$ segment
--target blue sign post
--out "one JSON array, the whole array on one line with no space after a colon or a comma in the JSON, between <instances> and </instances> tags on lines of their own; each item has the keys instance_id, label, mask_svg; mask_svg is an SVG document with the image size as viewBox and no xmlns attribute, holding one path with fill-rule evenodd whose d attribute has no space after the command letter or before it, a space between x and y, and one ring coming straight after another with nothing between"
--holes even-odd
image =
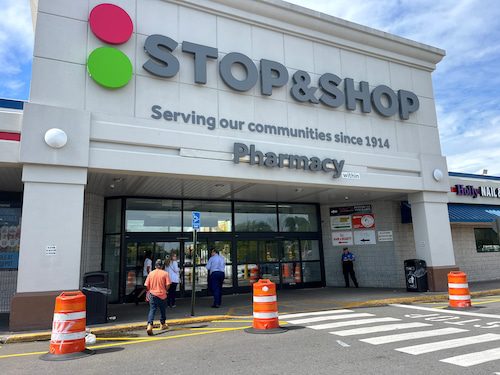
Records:
<instances>
[{"instance_id":1,"label":"blue sign post","mask_svg":"<svg viewBox=\"0 0 500 375\"><path fill-rule=\"evenodd\" d=\"M193 261L192 282L192 287L191 310L191 316L195 315L194 309L195 303L195 298L196 290L195 286L196 276L197 252L197 232L199 231L201 223L201 216L200 212L193 211L192 214L193 241L193 253L192 257Z\"/></svg>"},{"instance_id":2,"label":"blue sign post","mask_svg":"<svg viewBox=\"0 0 500 375\"><path fill-rule=\"evenodd\" d=\"M193 211L192 214L192 224L193 230L197 231L198 230L200 229L201 217L201 216L200 212L197 212Z\"/></svg>"}]
</instances>

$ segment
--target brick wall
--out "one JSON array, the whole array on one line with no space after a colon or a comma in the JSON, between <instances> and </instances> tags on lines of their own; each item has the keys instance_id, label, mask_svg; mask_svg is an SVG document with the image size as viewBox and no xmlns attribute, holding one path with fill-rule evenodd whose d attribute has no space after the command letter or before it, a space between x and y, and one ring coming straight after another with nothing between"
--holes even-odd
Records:
<instances>
[{"instance_id":1,"label":"brick wall","mask_svg":"<svg viewBox=\"0 0 500 375\"><path fill-rule=\"evenodd\" d=\"M365 287L405 287L403 263L405 259L415 258L415 248L411 224L401 224L400 211L400 202L392 201L379 201L375 202L359 202L351 203L347 205L372 204L372 211L375 215L375 232L393 230L394 242L378 242L374 245L354 246L349 246L351 252L356 255L355 270L360 286ZM341 261L342 246L332 246L330 223L329 208L336 205L323 205L321 210L326 281L327 286L344 286Z\"/></svg>"},{"instance_id":2,"label":"brick wall","mask_svg":"<svg viewBox=\"0 0 500 375\"><path fill-rule=\"evenodd\" d=\"M81 262L81 280L86 272L101 271L102 250L103 232L104 208L104 197L90 193L85 193L83 225L82 247Z\"/></svg>"},{"instance_id":3,"label":"brick wall","mask_svg":"<svg viewBox=\"0 0 500 375\"><path fill-rule=\"evenodd\" d=\"M468 279L470 281L500 280L500 252L482 253L476 251L476 246L474 232L474 225L458 225L452 224L452 236L457 266L463 271L467 273Z\"/></svg>"}]
</instances>

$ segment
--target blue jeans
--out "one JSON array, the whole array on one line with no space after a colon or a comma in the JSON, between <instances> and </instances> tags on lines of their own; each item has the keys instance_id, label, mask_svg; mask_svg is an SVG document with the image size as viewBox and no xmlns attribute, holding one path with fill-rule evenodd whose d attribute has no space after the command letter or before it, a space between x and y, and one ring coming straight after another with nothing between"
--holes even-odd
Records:
<instances>
[{"instance_id":1,"label":"blue jeans","mask_svg":"<svg viewBox=\"0 0 500 375\"><path fill-rule=\"evenodd\" d=\"M166 320L165 299L162 299L151 294L149 304L150 302L150 308L148 316L148 324L153 324L154 319L156 312L159 307L160 310L160 316L161 314L160 320L161 324L165 323Z\"/></svg>"},{"instance_id":2,"label":"blue jeans","mask_svg":"<svg viewBox=\"0 0 500 375\"><path fill-rule=\"evenodd\" d=\"M220 306L221 304L222 292L222 287L225 276L224 272L219 271L215 271L210 273L210 289L213 295L214 299L214 305L216 306Z\"/></svg>"}]
</instances>

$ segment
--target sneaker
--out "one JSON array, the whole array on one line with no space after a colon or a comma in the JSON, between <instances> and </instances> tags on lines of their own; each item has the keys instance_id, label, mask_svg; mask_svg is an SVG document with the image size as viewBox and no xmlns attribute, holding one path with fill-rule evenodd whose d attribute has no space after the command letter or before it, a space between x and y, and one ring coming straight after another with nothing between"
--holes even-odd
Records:
<instances>
[{"instance_id":1,"label":"sneaker","mask_svg":"<svg viewBox=\"0 0 500 375\"><path fill-rule=\"evenodd\" d=\"M162 331L163 330L165 330L169 329L169 327L167 323L163 323L161 326Z\"/></svg>"},{"instance_id":2,"label":"sneaker","mask_svg":"<svg viewBox=\"0 0 500 375\"><path fill-rule=\"evenodd\" d=\"M175 308L176 307L175 303L174 305L170 306L171 308Z\"/></svg>"},{"instance_id":3,"label":"sneaker","mask_svg":"<svg viewBox=\"0 0 500 375\"><path fill-rule=\"evenodd\" d=\"M153 334L153 328L152 324L148 324L147 327L147 334L150 336L154 335Z\"/></svg>"}]
</instances>

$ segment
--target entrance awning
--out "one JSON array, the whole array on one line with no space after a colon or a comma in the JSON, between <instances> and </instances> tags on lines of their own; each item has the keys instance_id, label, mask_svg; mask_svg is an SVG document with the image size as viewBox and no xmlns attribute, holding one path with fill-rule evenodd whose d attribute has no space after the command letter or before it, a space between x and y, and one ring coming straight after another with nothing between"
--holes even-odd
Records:
<instances>
[{"instance_id":1,"label":"entrance awning","mask_svg":"<svg viewBox=\"0 0 500 375\"><path fill-rule=\"evenodd\" d=\"M448 209L450 222L482 223L493 222L500 218L500 206L479 205L457 204L448 204Z\"/></svg>"}]
</instances>

